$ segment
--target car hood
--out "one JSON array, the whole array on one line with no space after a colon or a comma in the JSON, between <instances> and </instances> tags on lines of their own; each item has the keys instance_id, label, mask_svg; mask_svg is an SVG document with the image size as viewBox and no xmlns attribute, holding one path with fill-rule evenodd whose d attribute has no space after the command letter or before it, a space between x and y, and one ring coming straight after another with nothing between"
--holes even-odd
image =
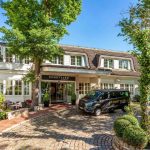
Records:
<instances>
[{"instance_id":1,"label":"car hood","mask_svg":"<svg viewBox=\"0 0 150 150\"><path fill-rule=\"evenodd\" d=\"M83 98L79 100L86 102L84 103L95 101L95 99L85 98Z\"/></svg>"}]
</instances>

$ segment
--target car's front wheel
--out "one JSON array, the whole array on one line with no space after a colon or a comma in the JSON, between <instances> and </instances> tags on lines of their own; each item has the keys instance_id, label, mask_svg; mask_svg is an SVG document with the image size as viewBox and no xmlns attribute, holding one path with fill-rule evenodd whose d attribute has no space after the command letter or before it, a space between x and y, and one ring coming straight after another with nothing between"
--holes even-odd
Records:
<instances>
[{"instance_id":1,"label":"car's front wheel","mask_svg":"<svg viewBox=\"0 0 150 150\"><path fill-rule=\"evenodd\" d=\"M94 112L94 115L97 116L101 115L101 109L100 108L96 108Z\"/></svg>"}]
</instances>

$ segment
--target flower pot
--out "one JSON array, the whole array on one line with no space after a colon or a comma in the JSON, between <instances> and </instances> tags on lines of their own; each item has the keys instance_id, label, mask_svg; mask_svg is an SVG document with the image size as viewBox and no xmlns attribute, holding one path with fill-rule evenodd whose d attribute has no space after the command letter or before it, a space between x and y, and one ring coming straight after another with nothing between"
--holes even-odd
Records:
<instances>
[{"instance_id":1,"label":"flower pot","mask_svg":"<svg viewBox=\"0 0 150 150\"><path fill-rule=\"evenodd\" d=\"M75 99L74 101L73 99L71 102L72 105L75 105L76 103Z\"/></svg>"},{"instance_id":2,"label":"flower pot","mask_svg":"<svg viewBox=\"0 0 150 150\"><path fill-rule=\"evenodd\" d=\"M49 101L44 101L44 107L49 107Z\"/></svg>"}]
</instances>

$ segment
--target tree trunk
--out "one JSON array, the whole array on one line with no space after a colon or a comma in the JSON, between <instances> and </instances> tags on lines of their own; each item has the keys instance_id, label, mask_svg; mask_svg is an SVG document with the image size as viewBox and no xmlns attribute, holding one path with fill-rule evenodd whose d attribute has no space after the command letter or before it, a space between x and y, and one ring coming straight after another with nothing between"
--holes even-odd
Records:
<instances>
[{"instance_id":1,"label":"tree trunk","mask_svg":"<svg viewBox=\"0 0 150 150\"><path fill-rule=\"evenodd\" d=\"M33 82L32 93L32 101L33 99L32 107L37 106L38 106L39 94L39 85L40 73L40 69L41 61L40 60L36 60L34 61L35 69L34 67L35 73L35 81Z\"/></svg>"}]
</instances>

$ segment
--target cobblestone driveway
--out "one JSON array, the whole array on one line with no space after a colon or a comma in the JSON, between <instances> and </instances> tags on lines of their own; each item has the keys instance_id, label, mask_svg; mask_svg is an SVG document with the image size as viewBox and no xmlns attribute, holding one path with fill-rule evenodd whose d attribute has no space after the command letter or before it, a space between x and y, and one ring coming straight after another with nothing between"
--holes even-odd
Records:
<instances>
[{"instance_id":1,"label":"cobblestone driveway","mask_svg":"<svg viewBox=\"0 0 150 150\"><path fill-rule=\"evenodd\" d=\"M117 115L121 115L121 111L114 113L108 114L104 114L98 117L95 117L91 115L81 114L83 113L77 113L75 109L71 109L67 110L63 110L59 112L54 112L39 118L35 119L31 122L27 122L7 132L0 136L0 149L5 150L62 150L97 150L95 149L104 150L112 150L112 126L113 122Z\"/></svg>"}]
</instances>

